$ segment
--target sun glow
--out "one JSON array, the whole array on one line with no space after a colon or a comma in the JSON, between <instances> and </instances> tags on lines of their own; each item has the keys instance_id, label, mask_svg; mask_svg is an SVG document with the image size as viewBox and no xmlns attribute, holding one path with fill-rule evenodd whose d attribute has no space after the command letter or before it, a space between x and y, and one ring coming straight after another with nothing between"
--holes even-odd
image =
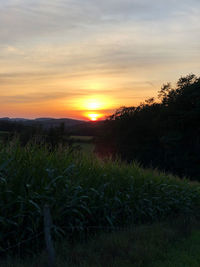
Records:
<instances>
[{"instance_id":1,"label":"sun glow","mask_svg":"<svg viewBox=\"0 0 200 267\"><path fill-rule=\"evenodd\" d=\"M97 94L91 94L93 95L88 95L84 97L74 99L72 106L73 109L79 110L83 117L88 119L92 121L96 121L102 119L108 114L109 110L113 109L115 106L115 104L114 99L111 99L110 96L108 96Z\"/></svg>"},{"instance_id":2,"label":"sun glow","mask_svg":"<svg viewBox=\"0 0 200 267\"><path fill-rule=\"evenodd\" d=\"M101 116L101 114L93 113L88 113L87 115L90 120L93 121L97 121Z\"/></svg>"},{"instance_id":3,"label":"sun glow","mask_svg":"<svg viewBox=\"0 0 200 267\"><path fill-rule=\"evenodd\" d=\"M87 101L89 102L87 103L86 104L88 109L91 110L97 110L101 108L102 104L99 100L97 100L93 99L95 100L91 99Z\"/></svg>"},{"instance_id":4,"label":"sun glow","mask_svg":"<svg viewBox=\"0 0 200 267\"><path fill-rule=\"evenodd\" d=\"M105 118L105 115L101 113L99 113L94 110L94 111L89 112L85 112L84 115L84 117L86 117L91 121L97 121L103 118L104 116Z\"/></svg>"},{"instance_id":5,"label":"sun glow","mask_svg":"<svg viewBox=\"0 0 200 267\"><path fill-rule=\"evenodd\" d=\"M107 97L100 95L92 95L87 97L81 98L76 100L76 106L77 106L83 110L93 111L98 110L108 109L112 105L112 101Z\"/></svg>"},{"instance_id":6,"label":"sun glow","mask_svg":"<svg viewBox=\"0 0 200 267\"><path fill-rule=\"evenodd\" d=\"M83 105L85 109L90 110L100 110L104 108L106 104L103 98L97 97L99 98L95 97L90 97L92 98L86 99L84 100Z\"/></svg>"}]
</instances>

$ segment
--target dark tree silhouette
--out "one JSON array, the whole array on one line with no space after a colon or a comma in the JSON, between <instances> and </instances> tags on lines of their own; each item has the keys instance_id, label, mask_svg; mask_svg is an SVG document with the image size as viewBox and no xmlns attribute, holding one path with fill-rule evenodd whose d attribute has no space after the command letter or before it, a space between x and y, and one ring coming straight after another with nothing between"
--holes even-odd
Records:
<instances>
[{"instance_id":1,"label":"dark tree silhouette","mask_svg":"<svg viewBox=\"0 0 200 267\"><path fill-rule=\"evenodd\" d=\"M123 107L119 109L111 116L105 122L99 135L97 146L97 150L100 151L104 148L103 153L119 154L125 160L130 161L134 159L138 161L145 166L155 167L168 172L172 172L181 176L186 176L200 180L200 102L200 79L193 74L190 74L185 77L181 77L176 84L176 88L172 88L170 83L164 85L158 93L160 102L154 102L154 99L149 99L142 104L136 107Z\"/></svg>"}]
</instances>

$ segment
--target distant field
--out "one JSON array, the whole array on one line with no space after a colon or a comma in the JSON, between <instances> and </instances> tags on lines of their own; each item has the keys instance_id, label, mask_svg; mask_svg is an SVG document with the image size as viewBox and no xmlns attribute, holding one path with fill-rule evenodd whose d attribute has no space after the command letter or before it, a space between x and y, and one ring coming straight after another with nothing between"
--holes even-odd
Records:
<instances>
[{"instance_id":1,"label":"distant field","mask_svg":"<svg viewBox=\"0 0 200 267\"><path fill-rule=\"evenodd\" d=\"M0 131L0 140L4 137L10 133L7 131Z\"/></svg>"},{"instance_id":2,"label":"distant field","mask_svg":"<svg viewBox=\"0 0 200 267\"><path fill-rule=\"evenodd\" d=\"M10 132L6 131L0 131L0 134L8 134Z\"/></svg>"},{"instance_id":3,"label":"distant field","mask_svg":"<svg viewBox=\"0 0 200 267\"><path fill-rule=\"evenodd\" d=\"M79 146L81 150L82 151L86 153L93 153L94 151L95 145L91 143L88 143L76 142L75 145Z\"/></svg>"},{"instance_id":4,"label":"distant field","mask_svg":"<svg viewBox=\"0 0 200 267\"><path fill-rule=\"evenodd\" d=\"M80 147L80 149L84 152L89 153L93 153L94 151L95 146L92 142L93 140L93 136L70 136L71 140L73 141L76 146Z\"/></svg>"},{"instance_id":5,"label":"distant field","mask_svg":"<svg viewBox=\"0 0 200 267\"><path fill-rule=\"evenodd\" d=\"M77 141L85 141L83 142L88 141L92 141L93 140L93 136L70 136L71 139Z\"/></svg>"}]
</instances>

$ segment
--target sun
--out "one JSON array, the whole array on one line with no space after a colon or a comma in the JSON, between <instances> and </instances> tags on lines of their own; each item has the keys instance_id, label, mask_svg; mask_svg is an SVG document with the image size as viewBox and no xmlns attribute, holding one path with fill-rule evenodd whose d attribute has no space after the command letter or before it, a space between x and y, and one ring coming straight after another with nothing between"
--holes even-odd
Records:
<instances>
[{"instance_id":1,"label":"sun","mask_svg":"<svg viewBox=\"0 0 200 267\"><path fill-rule=\"evenodd\" d=\"M103 114L93 113L87 113L86 117L87 116L91 121L96 121L103 116L101 115Z\"/></svg>"},{"instance_id":2,"label":"sun","mask_svg":"<svg viewBox=\"0 0 200 267\"><path fill-rule=\"evenodd\" d=\"M71 103L73 103L73 108L80 111L83 117L88 119L91 121L96 121L98 120L103 119L108 112L108 110L112 109L114 105L114 99L111 99L110 96L108 96L97 94L92 94L79 98L75 99L75 101Z\"/></svg>"},{"instance_id":3,"label":"sun","mask_svg":"<svg viewBox=\"0 0 200 267\"><path fill-rule=\"evenodd\" d=\"M105 116L103 114L102 111L108 106L107 99L102 96L94 96L94 95L84 99L82 103L82 105L85 111L84 116L85 114L85 117L89 118L90 121L97 121Z\"/></svg>"}]
</instances>

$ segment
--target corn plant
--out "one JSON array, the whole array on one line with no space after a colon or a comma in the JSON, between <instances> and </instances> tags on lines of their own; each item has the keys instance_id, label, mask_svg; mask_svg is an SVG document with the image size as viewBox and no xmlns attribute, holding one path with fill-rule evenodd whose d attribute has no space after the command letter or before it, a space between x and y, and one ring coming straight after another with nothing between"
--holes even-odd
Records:
<instances>
[{"instance_id":1,"label":"corn plant","mask_svg":"<svg viewBox=\"0 0 200 267\"><path fill-rule=\"evenodd\" d=\"M32 250L37 246L40 250L43 245L43 208L46 203L50 206L53 222L53 228L54 238L61 238L67 235L72 236L80 232L107 228L113 229L125 226L129 224L150 222L181 214L188 216L199 216L200 200L200 189L199 184L191 184L186 180L180 180L176 177L160 173L154 170L143 170L138 164L134 163L128 165L117 160L113 161L109 159L100 160L94 154L86 154L61 147L52 151L46 146L41 146L31 143L22 148L16 140L7 145L0 147L0 253L6 253L8 248L26 251ZM37 235L37 242L24 242Z\"/></svg>"}]
</instances>

